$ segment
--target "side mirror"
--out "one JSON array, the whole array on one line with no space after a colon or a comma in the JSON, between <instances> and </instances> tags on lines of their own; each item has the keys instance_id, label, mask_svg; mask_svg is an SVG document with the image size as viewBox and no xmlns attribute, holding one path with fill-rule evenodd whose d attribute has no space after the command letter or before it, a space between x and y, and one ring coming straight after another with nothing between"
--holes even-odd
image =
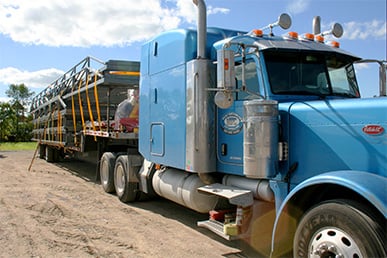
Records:
<instances>
[{"instance_id":1,"label":"side mirror","mask_svg":"<svg viewBox=\"0 0 387 258\"><path fill-rule=\"evenodd\" d=\"M334 23L331 30L327 31L326 31L320 34L323 36L331 34L335 36L336 38L340 38L343 34L344 31L342 25L338 23Z\"/></svg>"},{"instance_id":2,"label":"side mirror","mask_svg":"<svg viewBox=\"0 0 387 258\"><path fill-rule=\"evenodd\" d=\"M216 93L214 97L214 101L217 106L222 109L226 109L232 106L232 105L234 101L233 97L231 92L228 92L220 91Z\"/></svg>"},{"instance_id":3,"label":"side mirror","mask_svg":"<svg viewBox=\"0 0 387 258\"><path fill-rule=\"evenodd\" d=\"M337 38L340 38L343 34L343 27L340 25L342 24L336 23L333 26L332 30L332 34Z\"/></svg>"},{"instance_id":4,"label":"side mirror","mask_svg":"<svg viewBox=\"0 0 387 258\"><path fill-rule=\"evenodd\" d=\"M231 50L221 49L217 51L217 87L218 91L215 96L214 100L216 105L220 108L224 109L230 107L234 101L231 92L236 89L235 70L235 63L234 58L235 52Z\"/></svg>"},{"instance_id":5,"label":"side mirror","mask_svg":"<svg viewBox=\"0 0 387 258\"><path fill-rule=\"evenodd\" d=\"M234 51L222 49L217 51L217 89L233 90L236 88L235 75L235 66L234 55L235 55Z\"/></svg>"},{"instance_id":6,"label":"side mirror","mask_svg":"<svg viewBox=\"0 0 387 258\"><path fill-rule=\"evenodd\" d=\"M285 13L282 13L279 17L277 22L276 22L281 28L285 30L289 28L290 28L291 24L291 19L289 15Z\"/></svg>"}]
</instances>

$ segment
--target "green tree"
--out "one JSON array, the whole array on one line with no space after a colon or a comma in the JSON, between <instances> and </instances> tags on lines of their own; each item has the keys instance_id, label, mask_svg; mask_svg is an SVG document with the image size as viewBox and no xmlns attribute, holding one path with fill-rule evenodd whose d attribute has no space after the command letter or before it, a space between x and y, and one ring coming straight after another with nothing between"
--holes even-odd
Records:
<instances>
[{"instance_id":1,"label":"green tree","mask_svg":"<svg viewBox=\"0 0 387 258\"><path fill-rule=\"evenodd\" d=\"M16 119L15 112L10 103L4 102L0 102L0 141L4 141L8 135L12 134L14 130L13 125L14 127L14 120Z\"/></svg>"},{"instance_id":2,"label":"green tree","mask_svg":"<svg viewBox=\"0 0 387 258\"><path fill-rule=\"evenodd\" d=\"M5 94L10 98L11 98L10 102L15 113L16 119L14 120L13 133L17 140L23 140L27 137L25 136L30 134L30 130L27 130L32 127L27 124L32 122L27 120L25 114L29 104L31 103L31 98L35 93L29 90L29 88L23 84L15 85L17 84L11 84Z\"/></svg>"}]
</instances>

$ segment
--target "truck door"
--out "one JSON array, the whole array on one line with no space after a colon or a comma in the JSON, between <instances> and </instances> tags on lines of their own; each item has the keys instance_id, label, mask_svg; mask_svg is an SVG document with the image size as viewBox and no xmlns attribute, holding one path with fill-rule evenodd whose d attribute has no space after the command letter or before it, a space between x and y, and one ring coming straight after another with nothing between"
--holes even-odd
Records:
<instances>
[{"instance_id":1,"label":"truck door","mask_svg":"<svg viewBox=\"0 0 387 258\"><path fill-rule=\"evenodd\" d=\"M238 91L233 94L235 100L232 106L226 109L217 108L217 137L218 135L217 146L218 171L234 174L243 174L243 101L251 99L257 98L259 90L257 71L257 56L253 56L246 60L245 67L245 76L247 91L241 91L242 83L242 63L237 59L235 67L235 71Z\"/></svg>"}]
</instances>

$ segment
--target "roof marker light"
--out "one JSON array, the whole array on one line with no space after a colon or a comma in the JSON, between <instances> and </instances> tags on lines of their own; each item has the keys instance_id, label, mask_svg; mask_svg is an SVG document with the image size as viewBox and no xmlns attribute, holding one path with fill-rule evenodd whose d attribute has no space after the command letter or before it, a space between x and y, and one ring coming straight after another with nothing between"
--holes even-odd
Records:
<instances>
[{"instance_id":1,"label":"roof marker light","mask_svg":"<svg viewBox=\"0 0 387 258\"><path fill-rule=\"evenodd\" d=\"M263 35L263 31L259 29L254 29L252 32L253 35L257 37L262 37Z\"/></svg>"},{"instance_id":2,"label":"roof marker light","mask_svg":"<svg viewBox=\"0 0 387 258\"><path fill-rule=\"evenodd\" d=\"M320 35L316 35L315 38L316 41L322 43L324 43L324 37Z\"/></svg>"},{"instance_id":3,"label":"roof marker light","mask_svg":"<svg viewBox=\"0 0 387 258\"><path fill-rule=\"evenodd\" d=\"M340 43L336 41L331 41L330 44L331 46L336 48L340 48Z\"/></svg>"},{"instance_id":4,"label":"roof marker light","mask_svg":"<svg viewBox=\"0 0 387 258\"><path fill-rule=\"evenodd\" d=\"M303 37L305 39L312 41L314 40L314 35L310 33L305 33Z\"/></svg>"},{"instance_id":5,"label":"roof marker light","mask_svg":"<svg viewBox=\"0 0 387 258\"><path fill-rule=\"evenodd\" d=\"M298 33L293 31L289 32L288 33L289 38L294 39L298 39Z\"/></svg>"}]
</instances>

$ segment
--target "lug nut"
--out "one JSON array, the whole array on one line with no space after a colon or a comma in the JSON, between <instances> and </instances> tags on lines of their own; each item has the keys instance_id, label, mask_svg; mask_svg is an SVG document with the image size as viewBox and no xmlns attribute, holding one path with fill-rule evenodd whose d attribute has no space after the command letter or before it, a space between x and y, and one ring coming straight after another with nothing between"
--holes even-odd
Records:
<instances>
[{"instance_id":1,"label":"lug nut","mask_svg":"<svg viewBox=\"0 0 387 258\"><path fill-rule=\"evenodd\" d=\"M330 245L328 248L328 252L329 251L333 253L336 253L337 250L335 246L334 245Z\"/></svg>"}]
</instances>

